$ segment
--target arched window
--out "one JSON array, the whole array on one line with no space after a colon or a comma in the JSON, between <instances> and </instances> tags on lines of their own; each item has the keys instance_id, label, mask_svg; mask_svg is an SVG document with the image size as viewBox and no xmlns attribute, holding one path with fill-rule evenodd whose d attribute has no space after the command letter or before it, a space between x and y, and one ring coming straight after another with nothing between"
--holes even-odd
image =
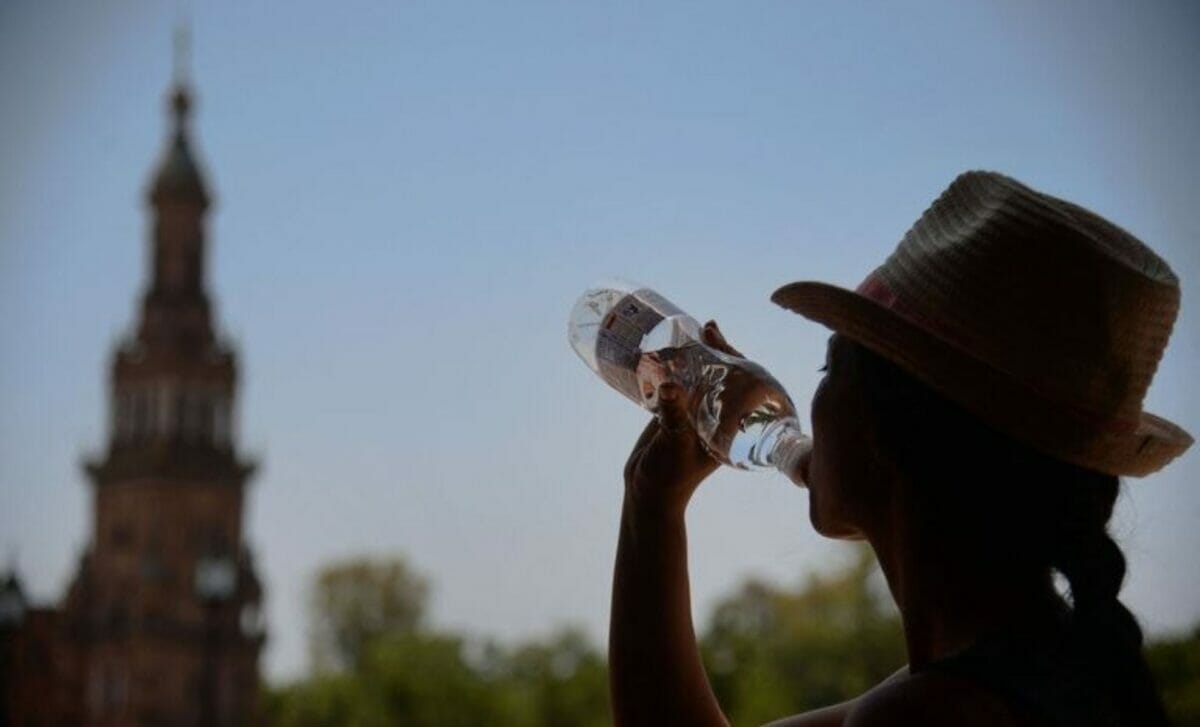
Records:
<instances>
[{"instance_id":1,"label":"arched window","mask_svg":"<svg viewBox=\"0 0 1200 727\"><path fill-rule=\"evenodd\" d=\"M184 439L185 425L186 399L186 390L181 386L174 390L173 394L172 417L171 431L176 439Z\"/></svg>"},{"instance_id":2,"label":"arched window","mask_svg":"<svg viewBox=\"0 0 1200 727\"><path fill-rule=\"evenodd\" d=\"M213 421L213 442L220 447L224 447L230 445L231 435L229 398L222 392L215 397L212 409Z\"/></svg>"},{"instance_id":3,"label":"arched window","mask_svg":"<svg viewBox=\"0 0 1200 727\"><path fill-rule=\"evenodd\" d=\"M148 393L144 386L135 386L131 392L132 404L132 441L137 442L144 441L147 437L149 430L150 403Z\"/></svg>"},{"instance_id":4,"label":"arched window","mask_svg":"<svg viewBox=\"0 0 1200 727\"><path fill-rule=\"evenodd\" d=\"M196 438L200 443L213 444L213 395L208 389L196 392L195 398Z\"/></svg>"},{"instance_id":5,"label":"arched window","mask_svg":"<svg viewBox=\"0 0 1200 727\"><path fill-rule=\"evenodd\" d=\"M156 395L155 422L154 430L158 438L165 440L170 438L172 421L171 410L173 404L172 387L169 382L164 381L158 383L155 388Z\"/></svg>"},{"instance_id":6,"label":"arched window","mask_svg":"<svg viewBox=\"0 0 1200 727\"><path fill-rule=\"evenodd\" d=\"M146 398L146 420L145 424L146 430L145 435L145 439L150 440L154 440L158 430L157 424L159 405L158 403L159 399L157 387L152 383L148 383L144 385L144 391Z\"/></svg>"},{"instance_id":7,"label":"arched window","mask_svg":"<svg viewBox=\"0 0 1200 727\"><path fill-rule=\"evenodd\" d=\"M190 443L194 441L195 435L195 425L194 394L191 390L185 389L182 393L180 400L182 407L182 420L181 439L186 443Z\"/></svg>"},{"instance_id":8,"label":"arched window","mask_svg":"<svg viewBox=\"0 0 1200 727\"><path fill-rule=\"evenodd\" d=\"M128 390L123 387L115 391L112 405L113 409L113 419L112 423L114 440L119 444L126 444L132 439L131 414L131 398Z\"/></svg>"},{"instance_id":9,"label":"arched window","mask_svg":"<svg viewBox=\"0 0 1200 727\"><path fill-rule=\"evenodd\" d=\"M185 391L181 399L183 408L182 425L183 440L188 443L208 443L211 439L211 407L209 394L205 389L193 388Z\"/></svg>"}]
</instances>

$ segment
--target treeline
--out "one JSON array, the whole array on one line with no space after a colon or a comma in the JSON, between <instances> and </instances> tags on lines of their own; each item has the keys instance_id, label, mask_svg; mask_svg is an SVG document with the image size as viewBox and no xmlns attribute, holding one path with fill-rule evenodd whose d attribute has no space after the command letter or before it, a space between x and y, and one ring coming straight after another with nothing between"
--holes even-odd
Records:
<instances>
[{"instance_id":1,"label":"treeline","mask_svg":"<svg viewBox=\"0 0 1200 727\"><path fill-rule=\"evenodd\" d=\"M266 723L275 727L379 727L397 725L449 727L484 724L524 726L587 727L610 724L604 651L577 629L565 628L540 641L508 646L429 628L425 621L430 582L399 559L362 559L329 565L317 576L310 600L311 675L295 683L266 691L263 701ZM896 670L905 660L898 614L875 578L878 569L867 549L850 566L830 576L813 576L791 589L751 580L717 604L699 638L714 690L734 724L756 724L854 697ZM1187 637L1156 641L1147 652L1175 725L1200 725L1200 631Z\"/></svg>"},{"instance_id":2,"label":"treeline","mask_svg":"<svg viewBox=\"0 0 1200 727\"><path fill-rule=\"evenodd\" d=\"M605 657L580 630L566 628L540 641L509 647L427 627L425 620L430 583L400 559L360 559L330 565L319 572L309 599L311 675L299 682L266 691L263 701L266 724L278 727L346 727L495 725L534 726L539 725L584 726L609 724Z\"/></svg>"}]
</instances>

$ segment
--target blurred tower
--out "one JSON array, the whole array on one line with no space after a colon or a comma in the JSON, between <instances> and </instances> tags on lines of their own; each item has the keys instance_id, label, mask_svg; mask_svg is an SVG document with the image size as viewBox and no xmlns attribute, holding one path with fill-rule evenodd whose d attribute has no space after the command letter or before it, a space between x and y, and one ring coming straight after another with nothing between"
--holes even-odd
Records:
<instances>
[{"instance_id":1,"label":"blurred tower","mask_svg":"<svg viewBox=\"0 0 1200 727\"><path fill-rule=\"evenodd\" d=\"M241 725L253 721L258 680L258 659L264 636L260 612L261 589L242 529L245 488L255 467L238 453L234 422L237 368L234 349L215 334L212 307L205 286L205 218L211 200L188 139L191 95L178 65L170 98L171 138L147 194L153 218L147 275L136 332L118 344L111 366L109 443L105 454L85 464L93 492L92 537L64 605L63 621L80 645L79 685L83 722L91 725Z\"/></svg>"}]
</instances>

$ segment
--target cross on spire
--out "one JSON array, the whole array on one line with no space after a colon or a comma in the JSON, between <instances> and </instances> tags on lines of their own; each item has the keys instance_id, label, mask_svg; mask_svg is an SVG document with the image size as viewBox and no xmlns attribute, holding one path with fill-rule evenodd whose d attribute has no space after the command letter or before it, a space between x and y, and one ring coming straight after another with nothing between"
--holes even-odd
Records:
<instances>
[{"instance_id":1,"label":"cross on spire","mask_svg":"<svg viewBox=\"0 0 1200 727\"><path fill-rule=\"evenodd\" d=\"M186 86L188 82L190 73L190 53L191 49L190 26L186 21L180 21L176 27L173 36L174 63L173 68L173 83L178 87Z\"/></svg>"},{"instance_id":2,"label":"cross on spire","mask_svg":"<svg viewBox=\"0 0 1200 727\"><path fill-rule=\"evenodd\" d=\"M173 79L172 106L176 119L177 125L181 127L185 121L191 106L188 84L190 72L190 52L191 48L189 24L181 20L174 31L173 42L174 59L173 68Z\"/></svg>"}]
</instances>

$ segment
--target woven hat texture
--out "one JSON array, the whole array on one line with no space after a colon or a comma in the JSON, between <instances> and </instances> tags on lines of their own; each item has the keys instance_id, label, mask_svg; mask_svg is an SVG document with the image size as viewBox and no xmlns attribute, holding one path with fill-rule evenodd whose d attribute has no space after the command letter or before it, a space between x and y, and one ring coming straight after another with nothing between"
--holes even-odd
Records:
<instances>
[{"instance_id":1,"label":"woven hat texture","mask_svg":"<svg viewBox=\"0 0 1200 727\"><path fill-rule=\"evenodd\" d=\"M777 290L772 300L867 346L996 428L1027 444L1082 466L1117 475L1145 475L1160 468L1187 449L1193 439L1176 425L1143 411L1142 404L1172 330L1180 304L1179 281L1166 262L1130 233L1080 206L1034 190L1006 176L989 172L968 172L959 176L914 224L892 255L853 292L819 282L796 282Z\"/></svg>"}]
</instances>

